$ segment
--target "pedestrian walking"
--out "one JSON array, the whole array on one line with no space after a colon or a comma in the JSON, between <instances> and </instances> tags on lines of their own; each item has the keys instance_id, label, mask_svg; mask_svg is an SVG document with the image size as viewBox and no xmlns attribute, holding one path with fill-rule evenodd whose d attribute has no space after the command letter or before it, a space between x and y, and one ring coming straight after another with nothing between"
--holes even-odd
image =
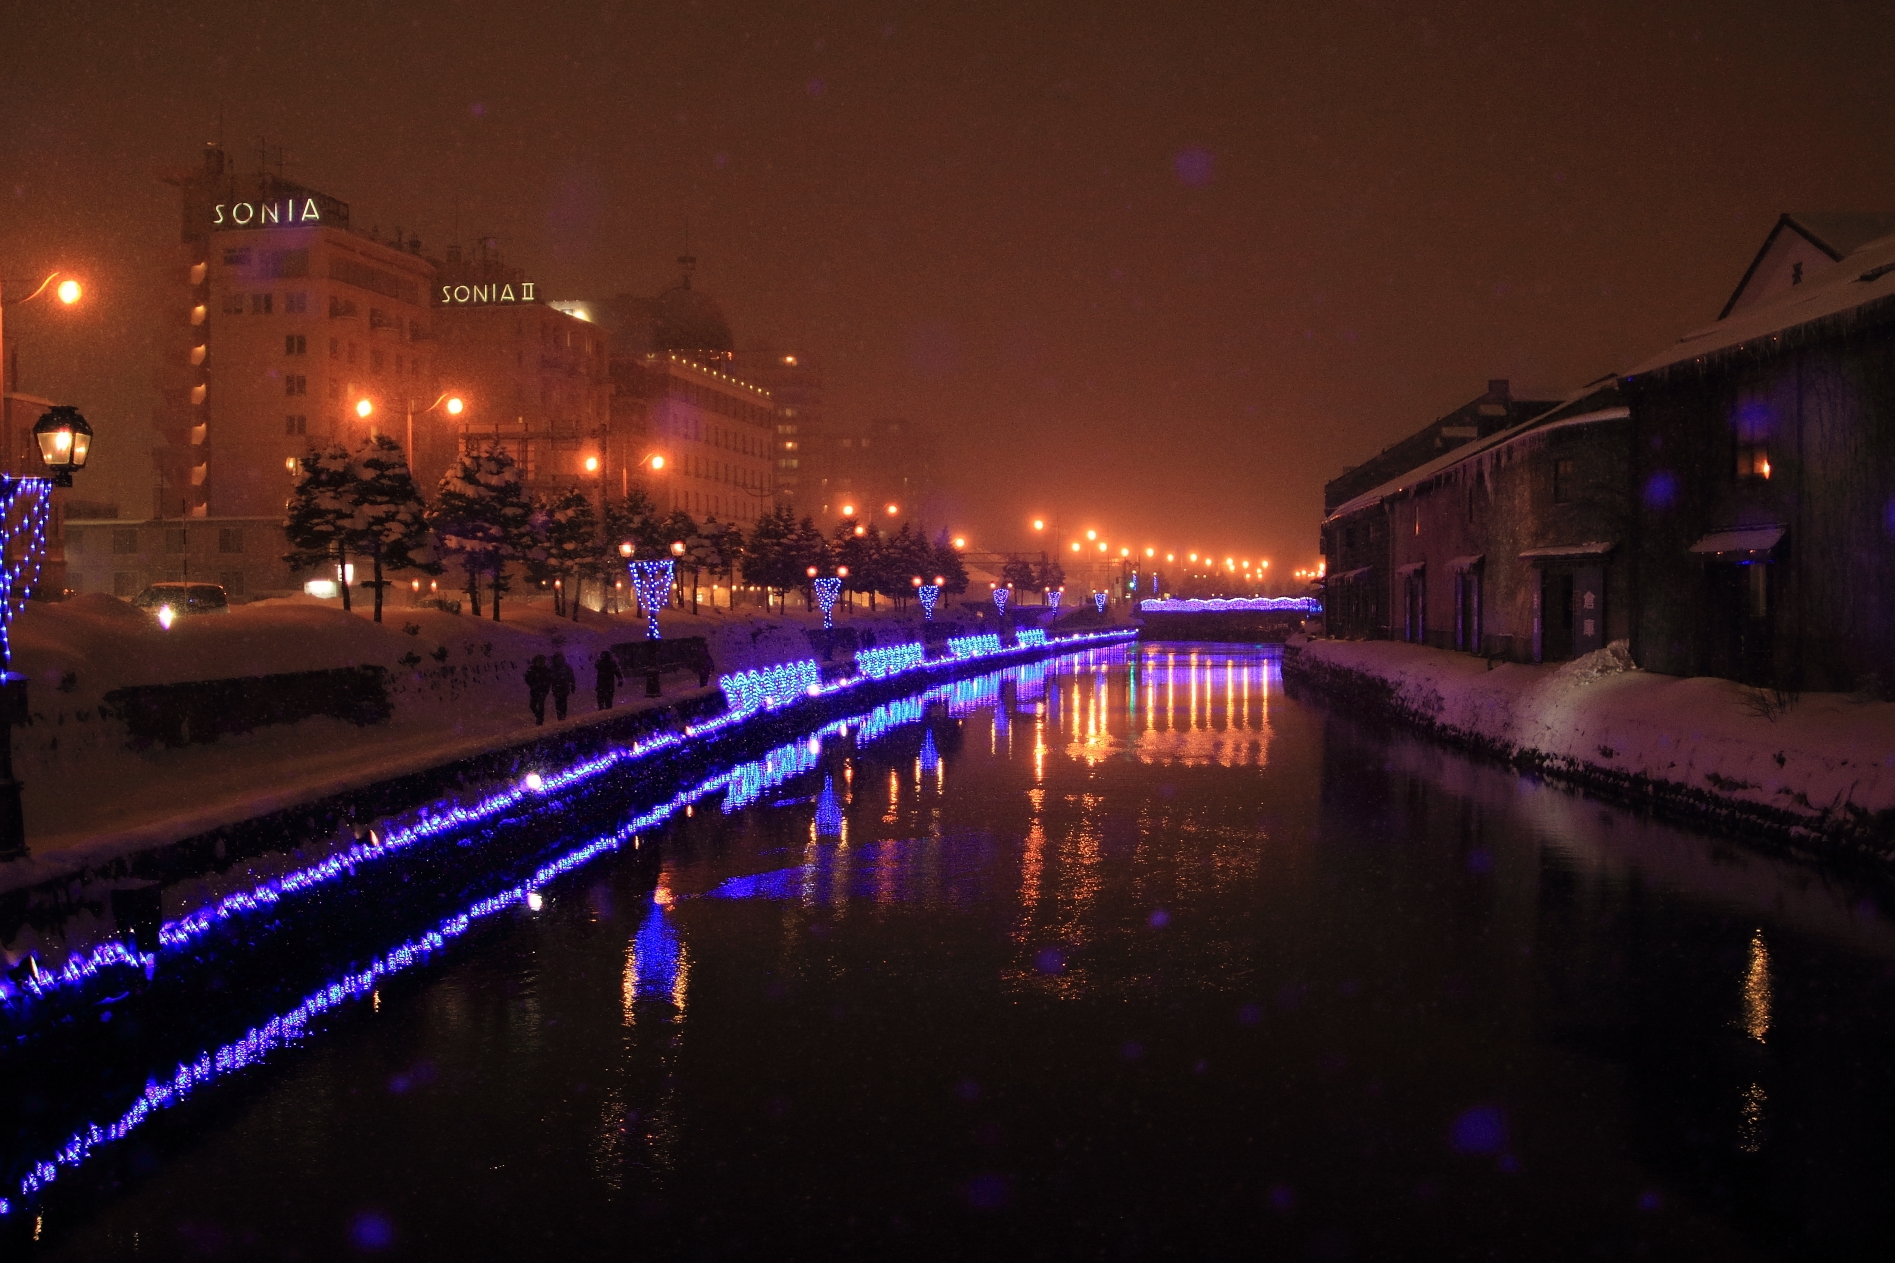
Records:
<instances>
[{"instance_id":1,"label":"pedestrian walking","mask_svg":"<svg viewBox=\"0 0 1895 1263\"><path fill-rule=\"evenodd\" d=\"M573 670L562 652L555 652L550 666L551 690L554 702L556 718L562 720L567 717L568 699L576 687L576 678Z\"/></svg>"},{"instance_id":2,"label":"pedestrian walking","mask_svg":"<svg viewBox=\"0 0 1895 1263\"><path fill-rule=\"evenodd\" d=\"M599 711L611 708L617 686L624 678L610 650L602 650L595 664L597 674L596 685L596 694Z\"/></svg>"},{"instance_id":3,"label":"pedestrian walking","mask_svg":"<svg viewBox=\"0 0 1895 1263\"><path fill-rule=\"evenodd\" d=\"M534 655L525 674L525 680L529 694L529 706L537 726L544 723L547 694L553 683L553 675L544 655Z\"/></svg>"}]
</instances>

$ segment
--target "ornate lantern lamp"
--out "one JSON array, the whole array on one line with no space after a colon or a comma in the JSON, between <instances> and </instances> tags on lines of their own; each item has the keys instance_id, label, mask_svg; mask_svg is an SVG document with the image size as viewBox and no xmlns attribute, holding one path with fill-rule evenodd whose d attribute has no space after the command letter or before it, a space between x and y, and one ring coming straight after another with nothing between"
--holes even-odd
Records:
<instances>
[{"instance_id":1,"label":"ornate lantern lamp","mask_svg":"<svg viewBox=\"0 0 1895 1263\"><path fill-rule=\"evenodd\" d=\"M72 474L86 465L93 436L93 429L76 408L68 405L57 405L45 413L36 424L33 432L43 460L55 486L68 487L73 485Z\"/></svg>"}]
</instances>

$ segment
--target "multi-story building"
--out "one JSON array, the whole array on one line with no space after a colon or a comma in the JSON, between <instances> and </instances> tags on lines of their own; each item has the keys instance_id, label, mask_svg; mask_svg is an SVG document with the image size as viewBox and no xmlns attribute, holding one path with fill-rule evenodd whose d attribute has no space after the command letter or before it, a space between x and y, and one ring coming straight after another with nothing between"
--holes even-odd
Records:
<instances>
[{"instance_id":1,"label":"multi-story building","mask_svg":"<svg viewBox=\"0 0 1895 1263\"><path fill-rule=\"evenodd\" d=\"M420 241L382 240L350 227L348 204L267 173L239 176L216 146L209 148L200 171L175 179L183 194L181 285L160 374L165 403L155 420L165 443L159 454L159 517L280 518L293 462L315 445L333 441L352 445L374 429L385 429L433 385L431 290L435 266L420 254Z\"/></svg>"},{"instance_id":2,"label":"multi-story building","mask_svg":"<svg viewBox=\"0 0 1895 1263\"><path fill-rule=\"evenodd\" d=\"M750 523L771 508L774 410L769 393L713 365L698 362L677 352L653 353L621 366L616 382L644 405L644 434L652 450L640 462L649 471L653 456L663 456L664 468L647 476L649 491L660 510L684 509L700 520L714 517L723 522Z\"/></svg>"},{"instance_id":3,"label":"multi-story building","mask_svg":"<svg viewBox=\"0 0 1895 1263\"><path fill-rule=\"evenodd\" d=\"M771 507L774 485L776 407L769 391L738 373L729 324L716 302L692 285L695 258L683 256L681 282L648 300L625 294L606 301L561 301L557 308L603 329L610 343L610 370L615 392L611 405L611 440L604 458L621 485L641 478L660 511L681 509L699 518L747 524Z\"/></svg>"},{"instance_id":4,"label":"multi-story building","mask_svg":"<svg viewBox=\"0 0 1895 1263\"><path fill-rule=\"evenodd\" d=\"M502 262L493 239L482 239L468 254L453 246L439 267L433 291L438 388L419 402L414 435L416 473L429 493L460 450L498 442L520 464L529 487L541 493L576 486L612 488L625 471L616 467L622 445L611 441L613 383L609 369L606 331L582 317L545 301L532 277ZM448 396L464 401L459 416L448 414L442 406Z\"/></svg>"},{"instance_id":5,"label":"multi-story building","mask_svg":"<svg viewBox=\"0 0 1895 1263\"><path fill-rule=\"evenodd\" d=\"M236 596L291 589L296 580L285 564L281 520L297 460L313 447L333 441L353 445L376 428L396 432L395 421L433 386L431 288L434 270L415 240L387 239L353 229L346 203L266 171L242 175L215 144L196 168L167 178L182 193L180 245L159 341L157 431L151 518L68 519L69 587L130 595L153 580L203 577L223 582Z\"/></svg>"},{"instance_id":6,"label":"multi-story building","mask_svg":"<svg viewBox=\"0 0 1895 1263\"><path fill-rule=\"evenodd\" d=\"M830 425L820 446L813 511L821 515L847 516L850 509L863 513L887 514L889 505L895 506L897 518L925 520L934 506L930 502L936 486L936 448L931 435L902 419L880 419L861 426Z\"/></svg>"},{"instance_id":7,"label":"multi-story building","mask_svg":"<svg viewBox=\"0 0 1895 1263\"><path fill-rule=\"evenodd\" d=\"M821 365L805 355L767 348L737 352L734 362L741 376L770 392L776 408L773 447L776 502L813 514L820 511L824 458L828 442L824 413L824 375Z\"/></svg>"}]
</instances>

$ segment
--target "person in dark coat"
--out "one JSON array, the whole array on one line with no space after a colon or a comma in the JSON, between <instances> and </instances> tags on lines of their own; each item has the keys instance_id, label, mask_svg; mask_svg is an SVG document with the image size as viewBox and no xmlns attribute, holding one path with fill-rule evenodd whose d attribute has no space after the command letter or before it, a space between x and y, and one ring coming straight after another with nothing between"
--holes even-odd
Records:
<instances>
[{"instance_id":1,"label":"person in dark coat","mask_svg":"<svg viewBox=\"0 0 1895 1263\"><path fill-rule=\"evenodd\" d=\"M567 717L568 699L576 687L575 673L562 652L556 652L553 656L550 668L551 676L551 690L554 702L556 718L562 720Z\"/></svg>"},{"instance_id":2,"label":"person in dark coat","mask_svg":"<svg viewBox=\"0 0 1895 1263\"><path fill-rule=\"evenodd\" d=\"M544 723L547 694L553 683L553 675L544 655L534 655L525 676L529 694L529 705L537 726Z\"/></svg>"},{"instance_id":3,"label":"person in dark coat","mask_svg":"<svg viewBox=\"0 0 1895 1263\"><path fill-rule=\"evenodd\" d=\"M622 681L623 676L610 650L603 650L594 664L597 672L596 691L598 710L611 709L617 685Z\"/></svg>"}]
</instances>

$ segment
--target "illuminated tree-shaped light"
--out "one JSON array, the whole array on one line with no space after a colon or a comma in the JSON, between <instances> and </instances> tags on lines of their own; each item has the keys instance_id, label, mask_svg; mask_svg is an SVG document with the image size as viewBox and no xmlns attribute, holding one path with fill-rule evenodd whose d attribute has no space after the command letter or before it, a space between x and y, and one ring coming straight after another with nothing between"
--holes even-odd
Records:
<instances>
[{"instance_id":1,"label":"illuminated tree-shaped light","mask_svg":"<svg viewBox=\"0 0 1895 1263\"><path fill-rule=\"evenodd\" d=\"M999 614L1004 615L1010 594L1010 589L1003 587L996 587L993 593L993 600Z\"/></svg>"},{"instance_id":2,"label":"illuminated tree-shaped light","mask_svg":"<svg viewBox=\"0 0 1895 1263\"><path fill-rule=\"evenodd\" d=\"M1050 589L1045 594L1045 601L1050 609L1057 611L1061 601L1063 593L1062 589Z\"/></svg>"},{"instance_id":3,"label":"illuminated tree-shaped light","mask_svg":"<svg viewBox=\"0 0 1895 1263\"><path fill-rule=\"evenodd\" d=\"M1093 594L1093 599L1097 612L1103 614L1105 610L1108 597L1106 592L1096 591Z\"/></svg>"},{"instance_id":4,"label":"illuminated tree-shaped light","mask_svg":"<svg viewBox=\"0 0 1895 1263\"><path fill-rule=\"evenodd\" d=\"M830 576L814 580L813 586L816 599L823 616L823 625L825 629L833 629L833 609L840 593L842 581L840 577Z\"/></svg>"},{"instance_id":5,"label":"illuminated tree-shaped light","mask_svg":"<svg viewBox=\"0 0 1895 1263\"><path fill-rule=\"evenodd\" d=\"M815 822L817 835L821 837L840 837L843 830L843 812L835 792L833 777L825 777L825 783L817 804Z\"/></svg>"},{"instance_id":6,"label":"illuminated tree-shaped light","mask_svg":"<svg viewBox=\"0 0 1895 1263\"><path fill-rule=\"evenodd\" d=\"M673 560L667 559L634 561L630 565L634 588L646 611L648 639L654 640L661 639L657 611L667 599L673 576Z\"/></svg>"},{"instance_id":7,"label":"illuminated tree-shaped light","mask_svg":"<svg viewBox=\"0 0 1895 1263\"><path fill-rule=\"evenodd\" d=\"M932 584L924 584L917 589L918 597L924 612L924 621L932 621L935 609L941 590L940 586Z\"/></svg>"},{"instance_id":8,"label":"illuminated tree-shaped light","mask_svg":"<svg viewBox=\"0 0 1895 1263\"><path fill-rule=\"evenodd\" d=\"M0 476L0 672L10 671L10 625L20 606L38 582L46 544L45 535L50 516L51 481L39 478L24 479Z\"/></svg>"}]
</instances>

